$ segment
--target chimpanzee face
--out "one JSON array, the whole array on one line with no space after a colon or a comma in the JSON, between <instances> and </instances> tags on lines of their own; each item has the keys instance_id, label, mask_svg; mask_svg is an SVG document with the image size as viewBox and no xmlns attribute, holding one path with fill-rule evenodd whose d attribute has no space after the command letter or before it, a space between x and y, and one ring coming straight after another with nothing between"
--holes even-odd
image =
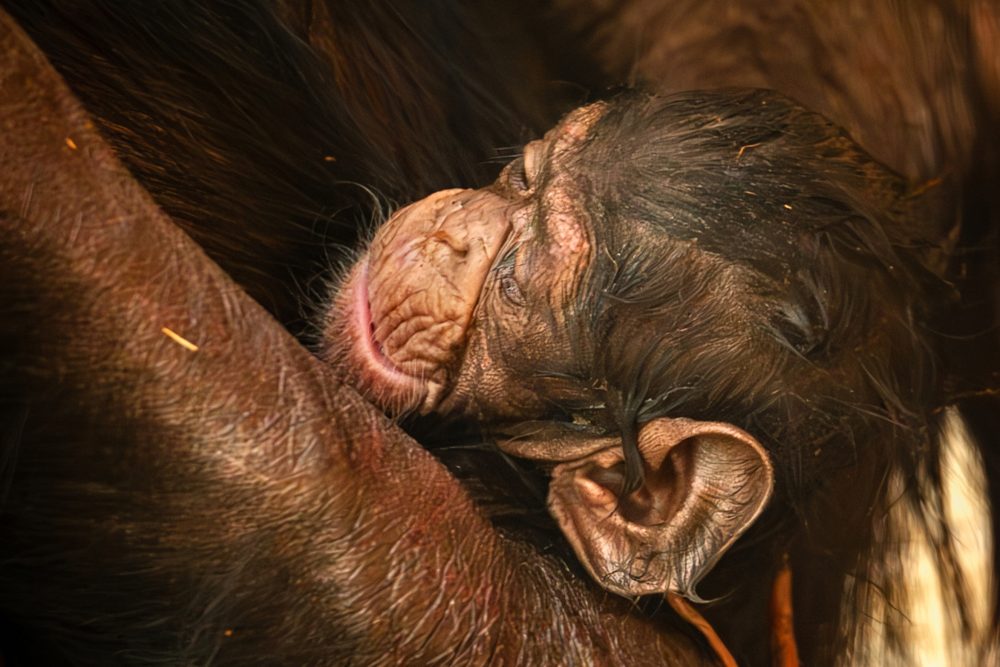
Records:
<instances>
[{"instance_id":1,"label":"chimpanzee face","mask_svg":"<svg viewBox=\"0 0 1000 667\"><path fill-rule=\"evenodd\" d=\"M349 380L384 409L473 418L508 437L499 444L508 453L562 464L554 469L550 506L584 563L611 589L628 594L656 590L690 591L696 581L762 510L772 491L775 465L796 469L800 484L810 470L849 458L851 443L872 428L870 419L923 399L923 347L913 322L929 251L908 217L913 207L904 182L873 161L831 124L774 93L722 91L662 98L636 94L578 109L506 167L494 185L480 190L443 190L399 211L378 232L368 252L350 272L328 318L326 340L350 342L328 353ZM678 548L695 555L677 559Z\"/></svg>"}]
</instances>

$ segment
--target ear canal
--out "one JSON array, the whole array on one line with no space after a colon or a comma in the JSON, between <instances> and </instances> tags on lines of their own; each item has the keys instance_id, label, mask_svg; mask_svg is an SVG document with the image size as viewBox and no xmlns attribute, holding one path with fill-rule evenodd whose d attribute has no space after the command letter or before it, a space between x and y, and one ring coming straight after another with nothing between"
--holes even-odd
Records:
<instances>
[{"instance_id":1,"label":"ear canal","mask_svg":"<svg viewBox=\"0 0 1000 667\"><path fill-rule=\"evenodd\" d=\"M597 581L609 591L625 596L672 592L700 602L694 591L696 584L762 512L771 495L774 482L773 466L764 448L749 434L729 424L662 418L643 425L639 432L639 447L645 467L645 482L639 489L623 497L624 457L620 444L554 468L548 505L584 566Z\"/></svg>"}]
</instances>

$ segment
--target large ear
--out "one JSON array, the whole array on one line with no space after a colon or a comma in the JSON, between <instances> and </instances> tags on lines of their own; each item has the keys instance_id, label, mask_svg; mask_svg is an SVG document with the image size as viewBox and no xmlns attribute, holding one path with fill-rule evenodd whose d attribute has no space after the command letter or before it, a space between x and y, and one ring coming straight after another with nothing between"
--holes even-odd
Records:
<instances>
[{"instance_id":1,"label":"large ear","mask_svg":"<svg viewBox=\"0 0 1000 667\"><path fill-rule=\"evenodd\" d=\"M729 424L661 418L641 426L638 445L645 464L645 484L626 497L618 496L625 480L622 447L605 448L580 460L559 465L553 471L548 505L578 556L594 578L608 590L626 596L673 592L698 601L693 588L730 546L759 516L771 495L774 479L773 468L765 449L749 434Z\"/></svg>"}]
</instances>

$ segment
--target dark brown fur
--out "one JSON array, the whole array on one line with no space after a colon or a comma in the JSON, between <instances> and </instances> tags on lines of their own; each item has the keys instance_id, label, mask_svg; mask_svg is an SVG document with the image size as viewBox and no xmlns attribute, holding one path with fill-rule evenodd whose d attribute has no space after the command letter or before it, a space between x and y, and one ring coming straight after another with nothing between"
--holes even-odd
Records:
<instances>
[{"instance_id":1,"label":"dark brown fur","mask_svg":"<svg viewBox=\"0 0 1000 667\"><path fill-rule=\"evenodd\" d=\"M5 177L0 324L3 434L0 443L0 597L16 664L206 662L245 664L506 659L528 663L601 660L631 664L697 660L662 609L642 621L625 605L600 598L561 566L498 535L477 516L452 478L411 444L388 434L387 458L367 459L357 425L374 418L348 394L325 395L323 372L242 294L236 283L296 332L315 292L311 281L330 261L325 242L349 246L389 201L409 200L441 186L482 183L494 170L495 148L517 146L552 122L560 105L541 102L556 75L534 65L543 49L496 16L443 1L391 8L344 2L45 2L10 0L3 3L51 61L139 185L234 279L230 283L164 220L119 238L87 225L122 211L74 207L119 184L142 201L130 213L156 217L125 173L95 184L64 175L65 154L44 163L39 178L64 174L37 209L25 204L37 155L4 152L20 179ZM967 243L952 272L977 276L980 296L966 299L961 334L981 331L995 275L981 249L993 243L997 102L982 26L965 7L928 2L946 36L924 36L920 12L902 12L913 32L895 32L885 48L892 63L922 72L899 90L873 76L874 87L911 104L911 94L947 87L946 108L928 108L930 149L909 153L914 141L896 134L891 112L851 111L855 96L823 74L838 56L815 31L839 24L806 18L807 31L755 20L752 10L728 24L708 5L705 26L671 24L664 34L689 37L696 46L669 75L675 88L769 84L855 130L864 147L914 180L944 175L949 188L934 211L962 213ZM818 607L797 606L804 644L821 665L861 610L836 624L845 558L863 551L854 527L873 520L865 499L878 496L887 461L913 475L921 468L933 479L933 417L939 380L955 391L979 390L997 369L995 335L978 348L962 343L925 383L926 365L904 369L920 380L912 389L897 372L910 361L874 355L861 361L881 402L872 421L894 437L881 451L858 448L863 478L821 484L814 509L798 506L796 490L817 478L799 450L782 457L796 519L813 528L849 493L857 502L851 514L788 545L802 564L795 590ZM821 284L806 282L766 330L792 359L844 355L851 333L822 330ZM236 322L233 357L196 373L156 328L137 327L190 311L193 331L219 332ZM760 600L768 577L746 580L741 571L767 572L782 546L762 532L719 575L716 591L746 590ZM847 224L817 253L837 261L894 262L903 238L866 238ZM759 659L761 609L720 601L717 621L738 653ZM261 483L259 473L287 463L283 421L309 445L295 451L309 473ZM466 450L457 464L491 507L500 496L490 484L493 463ZM629 76L636 50L625 32L602 77L571 71L580 80L616 83ZM777 47L751 81L739 73L762 62L753 50L784 28L812 55L800 60ZM250 444L244 468L228 477L205 473L200 454ZM885 289L920 312L923 268L912 266ZM386 554L370 537L387 529L374 516L395 516L411 550ZM912 328L897 327L892 355L924 344L923 313L916 312ZM727 374L717 396L686 397L701 410L734 412ZM316 452L330 437L372 485L359 489L337 456ZM945 49L944 70L919 70L929 58L902 56L923 44ZM572 9L591 29L619 30L618 15L587 15L580 3ZM60 143L64 107L39 106L32 117L50 122ZM815 270L851 296L866 287L851 282L822 263ZM852 326L871 317L843 298L832 304ZM98 142L77 111L69 127L86 135L82 156ZM443 588L437 557L466 567ZM497 589L503 592L500 617L476 617ZM810 410L788 395L766 407L795 414ZM415 594L398 598L383 588L388 580L413 583ZM848 104L824 108L825 85L844 95ZM4 136L32 147L34 124ZM405 635L418 618L437 629L425 637ZM28 79L4 105L30 103ZM355 504L338 505L329 489L358 494ZM710 80L705 73L732 61L741 67ZM466 600L456 621L439 602ZM761 430L782 430L800 421L767 421ZM786 63L796 63L797 89L789 89ZM586 62L578 40L565 61ZM886 132L861 126L870 117L886 122ZM256 419L244 431L231 430L248 413ZM837 410L821 406L813 416L837 418ZM996 407L990 402L981 412L986 427ZM507 522L523 532L524 513ZM764 3L779 16L788 3ZM318 422L342 424L332 435ZM814 201L821 216L838 212ZM647 82L667 73L638 72Z\"/></svg>"}]
</instances>

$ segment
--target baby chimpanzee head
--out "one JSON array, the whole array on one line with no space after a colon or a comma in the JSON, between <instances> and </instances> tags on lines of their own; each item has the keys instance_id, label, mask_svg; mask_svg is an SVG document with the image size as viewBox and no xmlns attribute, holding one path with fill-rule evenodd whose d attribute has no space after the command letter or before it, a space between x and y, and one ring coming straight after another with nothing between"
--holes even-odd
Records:
<instances>
[{"instance_id":1,"label":"baby chimpanzee head","mask_svg":"<svg viewBox=\"0 0 1000 667\"><path fill-rule=\"evenodd\" d=\"M549 505L586 567L611 590L627 594L672 590L686 593L763 510L775 484L797 490L810 485L821 470L886 459L895 445L894 429L921 428L917 413L934 389L928 352L918 326L938 251L905 182L875 162L832 124L777 94L764 91L720 91L661 97L635 93L573 111L540 141L532 142L488 189L441 191L396 213L378 232L368 252L350 272L326 320L329 355L370 399L392 412L418 411L474 419L510 436L499 445L508 453L555 463Z\"/></svg>"}]
</instances>

